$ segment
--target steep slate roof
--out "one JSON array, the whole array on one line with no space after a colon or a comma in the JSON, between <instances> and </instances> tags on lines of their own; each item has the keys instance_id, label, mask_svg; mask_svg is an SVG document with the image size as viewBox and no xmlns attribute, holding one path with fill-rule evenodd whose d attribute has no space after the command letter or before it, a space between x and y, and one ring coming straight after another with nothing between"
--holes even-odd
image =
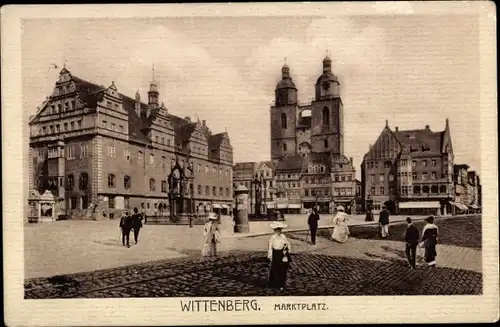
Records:
<instances>
[{"instance_id":1,"label":"steep slate roof","mask_svg":"<svg viewBox=\"0 0 500 327\"><path fill-rule=\"evenodd\" d=\"M309 164L323 164L328 172L330 169L331 158L330 153L327 152L323 153L313 153L311 152L306 155L303 159L303 165L302 167L303 171L307 171L308 169Z\"/></svg>"},{"instance_id":2,"label":"steep slate roof","mask_svg":"<svg viewBox=\"0 0 500 327\"><path fill-rule=\"evenodd\" d=\"M402 154L410 154L415 157L421 156L436 155L440 155L442 147L445 131L437 132L433 132L429 129L419 129L417 130L406 130L394 132L393 133L397 139L403 146ZM425 146L429 149L426 151L422 151L422 146ZM411 152L411 149L418 150L414 152Z\"/></svg>"},{"instance_id":3,"label":"steep slate roof","mask_svg":"<svg viewBox=\"0 0 500 327\"><path fill-rule=\"evenodd\" d=\"M276 171L281 172L302 171L303 163L304 158L299 155L294 155L292 156L287 156L278 161L277 165L276 166Z\"/></svg>"}]
</instances>

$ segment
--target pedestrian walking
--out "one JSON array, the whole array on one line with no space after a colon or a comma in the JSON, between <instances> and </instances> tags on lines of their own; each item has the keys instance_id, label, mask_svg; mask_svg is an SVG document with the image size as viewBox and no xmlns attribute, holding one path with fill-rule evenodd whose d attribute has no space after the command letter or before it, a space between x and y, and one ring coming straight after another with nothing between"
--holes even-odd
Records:
<instances>
[{"instance_id":1,"label":"pedestrian walking","mask_svg":"<svg viewBox=\"0 0 500 327\"><path fill-rule=\"evenodd\" d=\"M407 217L406 221L408 223L405 234L406 249L405 252L408 260L408 264L409 264L411 268L416 269L416 252L419 240L419 232L417 227L413 223L410 217Z\"/></svg>"},{"instance_id":2,"label":"pedestrian walking","mask_svg":"<svg viewBox=\"0 0 500 327\"><path fill-rule=\"evenodd\" d=\"M422 236L421 243L425 251L424 259L428 266L433 267L436 265L436 260L437 254L436 247L438 240L438 234L439 236L438 227L434 223L434 218L432 215L425 219L426 223L422 232Z\"/></svg>"},{"instance_id":3,"label":"pedestrian walking","mask_svg":"<svg viewBox=\"0 0 500 327\"><path fill-rule=\"evenodd\" d=\"M332 233L331 238L336 241L342 243L346 242L350 234L348 226L348 215L349 214L345 213L345 209L342 205L337 208L337 213L333 219L334 229Z\"/></svg>"},{"instance_id":4,"label":"pedestrian walking","mask_svg":"<svg viewBox=\"0 0 500 327\"><path fill-rule=\"evenodd\" d=\"M385 205L381 208L384 209L380 212L379 217L379 223L381 230L381 237L383 238L387 238L389 234L389 225L390 221L389 220L390 214Z\"/></svg>"},{"instance_id":5,"label":"pedestrian walking","mask_svg":"<svg viewBox=\"0 0 500 327\"><path fill-rule=\"evenodd\" d=\"M204 226L204 244L202 250L202 256L207 257L213 257L217 256L217 243L220 243L220 232L217 221L219 220L216 214L211 211L208 215L209 220Z\"/></svg>"},{"instance_id":6,"label":"pedestrian walking","mask_svg":"<svg viewBox=\"0 0 500 327\"><path fill-rule=\"evenodd\" d=\"M275 231L275 234L269 239L268 258L271 262L268 283L268 287L271 288L283 290L286 284L287 274L288 269L291 262L291 245L289 241L281 231L288 226L281 222L273 222L268 225Z\"/></svg>"},{"instance_id":7,"label":"pedestrian walking","mask_svg":"<svg viewBox=\"0 0 500 327\"><path fill-rule=\"evenodd\" d=\"M130 247L129 240L130 236L130 232L133 226L133 218L132 218L127 209L127 211L124 212L124 216L121 218L119 226L122 232L122 243L124 247L125 245L129 248Z\"/></svg>"},{"instance_id":8,"label":"pedestrian walking","mask_svg":"<svg viewBox=\"0 0 500 327\"><path fill-rule=\"evenodd\" d=\"M308 218L308 223L310 231L311 241L312 246L316 246L316 235L318 227L318 222L320 219L320 217L318 213L316 208L313 208L311 213Z\"/></svg>"},{"instance_id":9,"label":"pedestrian walking","mask_svg":"<svg viewBox=\"0 0 500 327\"><path fill-rule=\"evenodd\" d=\"M133 210L134 212L133 217L132 215L133 220L134 240L136 245L138 243L138 239L140 230L143 226L142 221L142 216L143 215L139 214L138 209L136 206Z\"/></svg>"}]
</instances>

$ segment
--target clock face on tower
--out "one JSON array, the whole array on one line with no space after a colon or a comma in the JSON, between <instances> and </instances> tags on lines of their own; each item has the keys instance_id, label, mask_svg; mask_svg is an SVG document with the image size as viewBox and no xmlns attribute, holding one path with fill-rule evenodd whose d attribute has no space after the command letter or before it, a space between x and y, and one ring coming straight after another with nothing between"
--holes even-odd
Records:
<instances>
[{"instance_id":1,"label":"clock face on tower","mask_svg":"<svg viewBox=\"0 0 500 327\"><path fill-rule=\"evenodd\" d=\"M330 83L326 82L325 81L322 85L324 90L326 91L330 89Z\"/></svg>"}]
</instances>

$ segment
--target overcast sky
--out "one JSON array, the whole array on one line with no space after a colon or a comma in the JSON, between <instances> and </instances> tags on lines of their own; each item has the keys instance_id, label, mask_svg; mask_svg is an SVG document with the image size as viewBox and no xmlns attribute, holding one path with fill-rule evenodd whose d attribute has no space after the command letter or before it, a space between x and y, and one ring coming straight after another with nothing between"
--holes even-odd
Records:
<instances>
[{"instance_id":1,"label":"overcast sky","mask_svg":"<svg viewBox=\"0 0 500 327\"><path fill-rule=\"evenodd\" d=\"M156 80L159 84L160 98L173 115L205 119L214 133L228 130L234 150L234 161L270 160L269 106L274 99L274 88L280 77L285 56L299 93L299 102L309 102L314 94L314 83L322 71L322 61L328 49L334 73L340 78L344 110L346 156L353 157L359 179L360 163L370 144L374 143L388 119L391 128L409 129L422 128L428 123L434 132L445 128L445 119L449 117L456 163L466 163L480 172L480 157L475 149L480 142L479 97L479 58L477 18L473 16L384 16L327 18L309 17L247 17L229 18L193 17L154 19L108 19L26 20L23 25L22 46L23 99L26 120L51 92L59 72L50 68L52 63L59 65L66 59L68 69L76 76L108 87L114 80L120 92L132 97L138 88L145 102L154 63Z\"/></svg>"}]
</instances>

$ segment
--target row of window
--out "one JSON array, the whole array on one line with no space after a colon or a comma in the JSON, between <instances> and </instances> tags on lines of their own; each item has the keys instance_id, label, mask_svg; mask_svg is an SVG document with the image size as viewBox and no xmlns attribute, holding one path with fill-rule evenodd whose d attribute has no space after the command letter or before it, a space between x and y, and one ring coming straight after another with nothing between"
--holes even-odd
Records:
<instances>
[{"instance_id":1,"label":"row of window","mask_svg":"<svg viewBox=\"0 0 500 327\"><path fill-rule=\"evenodd\" d=\"M108 174L108 188L116 188L116 176L113 174ZM131 188L131 176L125 175L123 179L123 186L126 190ZM157 186L157 181L153 178L149 178L149 191L156 192ZM163 193L167 193L168 191L167 181L162 180L160 184L162 194ZM202 195L202 185L197 185L197 194ZM210 187L205 185L205 195L210 195ZM212 186L212 195L217 197L217 188ZM224 196L224 189L220 186L218 196ZM186 193L189 194L189 190L193 188L191 182L186 190ZM228 187L225 191L226 196L229 197L230 192Z\"/></svg>"},{"instance_id":2,"label":"row of window","mask_svg":"<svg viewBox=\"0 0 500 327\"><path fill-rule=\"evenodd\" d=\"M125 129L123 125L119 124L117 128L115 123L110 123L109 127L108 128L108 123L106 120L102 120L100 126L100 127L105 129L109 129L116 132L124 133L125 131Z\"/></svg>"},{"instance_id":3,"label":"row of window","mask_svg":"<svg viewBox=\"0 0 500 327\"><path fill-rule=\"evenodd\" d=\"M47 126L44 126L40 128L40 133L41 135L45 135L63 132L71 131L82 128L82 120L78 120L77 122L76 120L76 128L75 127L75 121L72 121L68 123L64 123L63 125L63 129L61 131L61 125L59 124Z\"/></svg>"},{"instance_id":4,"label":"row of window","mask_svg":"<svg viewBox=\"0 0 500 327\"><path fill-rule=\"evenodd\" d=\"M437 165L437 161L433 159L434 160L430 160L424 159L425 160L420 160L420 165L423 167L427 167L430 165L429 164L434 167ZM382 167L381 164L383 163L376 161L370 161L365 164L367 164L367 168L377 168ZM404 167L408 166L408 164L409 160L405 159L401 159L399 163L400 167ZM392 164L391 163L390 161L386 161L382 164L384 168L390 168ZM419 161L415 160L411 160L411 164L412 168L416 168Z\"/></svg>"},{"instance_id":5,"label":"row of window","mask_svg":"<svg viewBox=\"0 0 500 327\"><path fill-rule=\"evenodd\" d=\"M249 189L251 188L252 183L247 181L243 182L239 182L240 185L243 185ZM273 187L273 181L264 181L266 187L271 188ZM277 183L278 186L281 183Z\"/></svg>"},{"instance_id":6,"label":"row of window","mask_svg":"<svg viewBox=\"0 0 500 327\"><path fill-rule=\"evenodd\" d=\"M68 101L64 102L64 107L62 104L52 105L51 106L51 114L56 114L73 110L77 109L76 108L75 102L73 99L72 101Z\"/></svg>"},{"instance_id":7,"label":"row of window","mask_svg":"<svg viewBox=\"0 0 500 327\"><path fill-rule=\"evenodd\" d=\"M108 156L113 157L111 158L116 158L116 147L113 145L108 145ZM144 159L144 155L142 151L137 151L137 161L139 165L142 165ZM130 151L124 148L124 156L125 160L130 161L132 160ZM226 177L230 176L230 170L226 168L224 172L222 168L219 168L219 176L222 176L223 172ZM161 168L167 168L167 160L166 156L161 156ZM154 166L155 162L155 155L150 153L149 158L149 164ZM205 174L207 174L211 171L209 165L205 165L204 170ZM218 171L214 165L211 170L213 175L216 176ZM197 172L202 172L202 165L198 163L197 168ZM181 159L180 165L184 168L185 161ZM171 164L170 168L174 165L173 160L171 160Z\"/></svg>"},{"instance_id":8,"label":"row of window","mask_svg":"<svg viewBox=\"0 0 500 327\"><path fill-rule=\"evenodd\" d=\"M78 183L78 189L82 191L83 191L87 190L88 186L88 180L89 182L88 174L84 172L83 172L79 174ZM67 176L66 188L67 190L71 190L74 188L75 184L75 177L72 173Z\"/></svg>"},{"instance_id":9,"label":"row of window","mask_svg":"<svg viewBox=\"0 0 500 327\"><path fill-rule=\"evenodd\" d=\"M429 194L427 193L436 194L442 193L446 194L447 192L447 187L446 185L442 185L439 187L435 185L431 186L422 186L424 187L418 186L403 186L399 189L401 194ZM376 191L377 190L375 187L371 187L370 194L373 195L386 195L384 187L379 187L378 192L377 194Z\"/></svg>"},{"instance_id":10,"label":"row of window","mask_svg":"<svg viewBox=\"0 0 500 327\"><path fill-rule=\"evenodd\" d=\"M420 180L427 180L430 178L432 180L436 180L438 175L437 172L431 172L430 177L428 172L424 172L420 173L416 172L401 172L403 173L398 173L398 179L403 180L410 180L410 176L413 181L418 180L419 180L419 174L420 176ZM384 182L385 180L385 174L381 173L379 175L379 182ZM374 183L375 179L375 174L370 174L369 177L369 181ZM389 174L389 181L393 181L395 177L391 174ZM442 174L441 176L442 178L446 175Z\"/></svg>"}]
</instances>

